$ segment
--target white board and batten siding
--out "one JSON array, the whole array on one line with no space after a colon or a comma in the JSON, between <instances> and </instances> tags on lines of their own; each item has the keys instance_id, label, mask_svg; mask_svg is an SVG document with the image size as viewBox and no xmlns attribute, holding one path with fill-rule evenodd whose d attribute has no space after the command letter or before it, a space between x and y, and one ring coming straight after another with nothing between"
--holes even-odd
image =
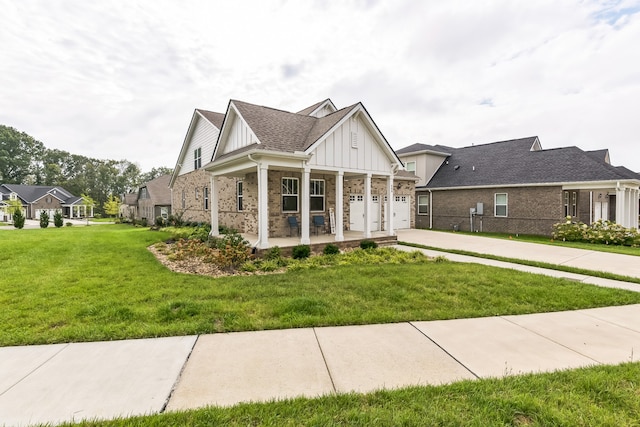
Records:
<instances>
[{"instance_id":1,"label":"white board and batten siding","mask_svg":"<svg viewBox=\"0 0 640 427\"><path fill-rule=\"evenodd\" d=\"M224 141L221 141L222 145L220 154L225 154L252 144L257 142L257 138L245 121L240 119L234 115L230 124L230 128Z\"/></svg>"},{"instance_id":2,"label":"white board and batten siding","mask_svg":"<svg viewBox=\"0 0 640 427\"><path fill-rule=\"evenodd\" d=\"M197 148L201 148L201 152L202 166L211 161L212 156L219 133L219 129L205 119L203 118L198 118L194 129L180 169L180 175L182 175L194 171L194 152Z\"/></svg>"},{"instance_id":3,"label":"white board and batten siding","mask_svg":"<svg viewBox=\"0 0 640 427\"><path fill-rule=\"evenodd\" d=\"M350 118L316 146L313 156L309 162L310 166L337 168L346 170L379 173L390 173L392 163L387 154L362 120Z\"/></svg>"}]
</instances>

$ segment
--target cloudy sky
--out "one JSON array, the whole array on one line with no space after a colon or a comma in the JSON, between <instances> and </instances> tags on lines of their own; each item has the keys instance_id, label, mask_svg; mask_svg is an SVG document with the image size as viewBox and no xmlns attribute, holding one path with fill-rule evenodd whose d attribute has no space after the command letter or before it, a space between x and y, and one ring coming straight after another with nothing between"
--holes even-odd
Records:
<instances>
[{"instance_id":1,"label":"cloudy sky","mask_svg":"<svg viewBox=\"0 0 640 427\"><path fill-rule=\"evenodd\" d=\"M585 150L609 148L613 164L640 170L640 0L511 0L446 1L434 0L284 0L172 1L0 0L0 122L32 135L46 146L101 159L127 160L138 163L144 172L159 166L174 166L195 107L224 113L230 98L295 112L328 97L340 108L361 101L392 146L397 149L417 142L459 147L508 139L538 135L544 148L576 145Z\"/></svg>"}]
</instances>

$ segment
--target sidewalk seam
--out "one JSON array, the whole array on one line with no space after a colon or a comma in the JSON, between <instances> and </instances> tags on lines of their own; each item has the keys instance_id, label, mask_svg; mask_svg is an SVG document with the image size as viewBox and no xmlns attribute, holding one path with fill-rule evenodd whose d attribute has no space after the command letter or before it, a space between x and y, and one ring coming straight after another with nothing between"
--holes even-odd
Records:
<instances>
[{"instance_id":1,"label":"sidewalk seam","mask_svg":"<svg viewBox=\"0 0 640 427\"><path fill-rule=\"evenodd\" d=\"M407 322L411 326L430 341L439 348L456 362L470 373L477 379L481 379L481 377L474 372L438 343L421 330L412 322Z\"/></svg>"},{"instance_id":2,"label":"sidewalk seam","mask_svg":"<svg viewBox=\"0 0 640 427\"><path fill-rule=\"evenodd\" d=\"M28 377L34 373L50 361L57 356L64 350L70 346L70 343L68 343L61 348L61 349L41 363L33 369L27 373L13 384L9 386L6 390L0 392L0 397L8 392Z\"/></svg>"},{"instance_id":3,"label":"sidewalk seam","mask_svg":"<svg viewBox=\"0 0 640 427\"><path fill-rule=\"evenodd\" d=\"M329 367L319 339L316 331L316 327L312 328L312 329L322 357L328 374L331 382L332 388L334 393L337 393L337 391L335 383Z\"/></svg>"},{"instance_id":4,"label":"sidewalk seam","mask_svg":"<svg viewBox=\"0 0 640 427\"><path fill-rule=\"evenodd\" d=\"M176 378L168 395L158 413L161 414L165 412L168 405L177 387L189 361L192 354L198 342L201 335L196 335L196 339L194 341L193 345L190 350Z\"/></svg>"}]
</instances>

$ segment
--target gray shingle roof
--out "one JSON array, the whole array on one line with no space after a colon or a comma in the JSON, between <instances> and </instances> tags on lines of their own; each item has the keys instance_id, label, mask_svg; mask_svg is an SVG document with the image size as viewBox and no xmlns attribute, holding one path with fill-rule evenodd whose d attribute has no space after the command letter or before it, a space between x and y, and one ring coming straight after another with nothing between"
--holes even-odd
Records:
<instances>
[{"instance_id":1,"label":"gray shingle roof","mask_svg":"<svg viewBox=\"0 0 640 427\"><path fill-rule=\"evenodd\" d=\"M147 187L148 192L151 199L154 205L171 205L171 192L169 186L171 175L163 175L145 183L142 187Z\"/></svg>"},{"instance_id":2,"label":"gray shingle roof","mask_svg":"<svg viewBox=\"0 0 640 427\"><path fill-rule=\"evenodd\" d=\"M224 121L224 114L201 109L196 109L196 112L197 111L201 114L215 126L219 129L221 129L223 121Z\"/></svg>"},{"instance_id":3,"label":"gray shingle roof","mask_svg":"<svg viewBox=\"0 0 640 427\"><path fill-rule=\"evenodd\" d=\"M576 147L568 147L545 150L531 151L531 148L537 137L519 139L452 149L451 154L434 175L426 187L431 188L463 187L470 186L492 186L526 184L537 184L621 180L622 179L638 179L638 174L609 165L605 161Z\"/></svg>"},{"instance_id":4,"label":"gray shingle roof","mask_svg":"<svg viewBox=\"0 0 640 427\"><path fill-rule=\"evenodd\" d=\"M1 186L10 191L2 191L6 194L13 192L26 203L32 203L48 194L50 194L60 199L62 204L72 204L76 202L81 198L73 195L62 187L56 186L35 186L12 184L4 184Z\"/></svg>"},{"instance_id":5,"label":"gray shingle roof","mask_svg":"<svg viewBox=\"0 0 640 427\"><path fill-rule=\"evenodd\" d=\"M396 151L397 155L407 154L416 152L429 151L436 152L444 154L448 154L452 153L450 148L439 145L431 145L419 143L416 143L409 146Z\"/></svg>"},{"instance_id":6,"label":"gray shingle roof","mask_svg":"<svg viewBox=\"0 0 640 427\"><path fill-rule=\"evenodd\" d=\"M308 148L360 104L355 104L320 118L305 115L252 104L232 99L233 104L260 141L260 144L253 144L223 155L218 155L217 160L226 157L251 149L257 149L293 153L297 151L303 151Z\"/></svg>"},{"instance_id":7,"label":"gray shingle roof","mask_svg":"<svg viewBox=\"0 0 640 427\"><path fill-rule=\"evenodd\" d=\"M326 99L321 101L306 108L298 112L295 114L308 115L329 99L328 98Z\"/></svg>"}]
</instances>

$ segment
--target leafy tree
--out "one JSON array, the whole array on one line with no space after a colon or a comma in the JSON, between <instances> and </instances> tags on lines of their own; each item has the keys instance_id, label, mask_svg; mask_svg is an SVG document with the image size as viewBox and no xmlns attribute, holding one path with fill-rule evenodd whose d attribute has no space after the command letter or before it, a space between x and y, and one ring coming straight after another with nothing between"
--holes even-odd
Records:
<instances>
[{"instance_id":1,"label":"leafy tree","mask_svg":"<svg viewBox=\"0 0 640 427\"><path fill-rule=\"evenodd\" d=\"M81 194L82 201L82 205L86 207L86 215L87 219L90 216L91 208L95 206L96 204L95 200L90 196L87 194Z\"/></svg>"},{"instance_id":2,"label":"leafy tree","mask_svg":"<svg viewBox=\"0 0 640 427\"><path fill-rule=\"evenodd\" d=\"M108 200L104 203L103 208L105 213L110 216L114 217L118 215L121 203L120 202L119 198L114 195L110 195Z\"/></svg>"},{"instance_id":3,"label":"leafy tree","mask_svg":"<svg viewBox=\"0 0 640 427\"><path fill-rule=\"evenodd\" d=\"M49 215L46 211L42 211L40 215L40 227L43 228L47 228L49 224Z\"/></svg>"},{"instance_id":4,"label":"leafy tree","mask_svg":"<svg viewBox=\"0 0 640 427\"><path fill-rule=\"evenodd\" d=\"M138 185L148 182L163 175L172 174L173 170L172 168L164 167L160 167L156 168L152 168L151 171L142 174L138 183Z\"/></svg>"},{"instance_id":5,"label":"leafy tree","mask_svg":"<svg viewBox=\"0 0 640 427\"><path fill-rule=\"evenodd\" d=\"M22 212L22 207L20 207L15 209L13 215L13 219L14 227L20 229L24 228L25 222L25 217L23 213Z\"/></svg>"},{"instance_id":6,"label":"leafy tree","mask_svg":"<svg viewBox=\"0 0 640 427\"><path fill-rule=\"evenodd\" d=\"M56 228L59 228L63 226L63 217L62 213L58 210L56 210L54 214L53 221L54 219L54 224Z\"/></svg>"},{"instance_id":7,"label":"leafy tree","mask_svg":"<svg viewBox=\"0 0 640 427\"><path fill-rule=\"evenodd\" d=\"M35 160L40 159L44 150L44 145L27 134L19 131L11 127L0 125L0 182L8 183L23 184L29 175L36 175L37 169L37 165Z\"/></svg>"}]
</instances>

